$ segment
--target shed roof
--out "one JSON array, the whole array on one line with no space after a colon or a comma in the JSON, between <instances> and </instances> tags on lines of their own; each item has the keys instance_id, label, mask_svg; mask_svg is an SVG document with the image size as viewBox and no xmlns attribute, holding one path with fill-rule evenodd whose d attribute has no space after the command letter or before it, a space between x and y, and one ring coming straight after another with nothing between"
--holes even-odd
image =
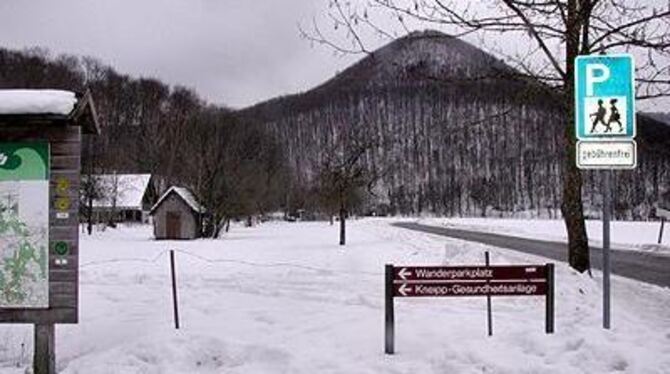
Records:
<instances>
[{"instance_id":1,"label":"shed roof","mask_svg":"<svg viewBox=\"0 0 670 374\"><path fill-rule=\"evenodd\" d=\"M47 89L1 89L0 94L0 124L7 124L14 125L25 124L68 123L77 126L81 126L85 134L99 134L100 130L96 111L92 96L88 90L83 96L70 91Z\"/></svg>"},{"instance_id":2,"label":"shed roof","mask_svg":"<svg viewBox=\"0 0 670 374\"><path fill-rule=\"evenodd\" d=\"M118 209L142 209L142 201L150 182L151 178L151 174L105 174L101 175L96 175L92 176L105 192L103 198L93 200L93 206L100 208L110 208L114 206Z\"/></svg>"},{"instance_id":3,"label":"shed roof","mask_svg":"<svg viewBox=\"0 0 670 374\"><path fill-rule=\"evenodd\" d=\"M163 194L157 202L151 209L151 214L154 214L155 210L165 201L170 194L174 194L186 203L194 212L199 213L205 212L203 207L202 207L193 193L190 189L184 187L172 186Z\"/></svg>"}]
</instances>

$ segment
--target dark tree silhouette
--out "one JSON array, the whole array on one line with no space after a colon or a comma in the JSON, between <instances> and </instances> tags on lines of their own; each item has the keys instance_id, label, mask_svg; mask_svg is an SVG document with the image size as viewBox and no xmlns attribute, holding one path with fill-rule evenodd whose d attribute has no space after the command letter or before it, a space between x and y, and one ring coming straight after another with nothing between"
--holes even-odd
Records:
<instances>
[{"instance_id":1,"label":"dark tree silhouette","mask_svg":"<svg viewBox=\"0 0 670 374\"><path fill-rule=\"evenodd\" d=\"M365 163L365 157L367 153L373 151L378 145L378 140L364 127L345 126L335 133L329 149L324 150L321 162L318 169L316 192L318 197L318 201L323 209L330 214L336 210L338 214L340 226L339 243L343 247L346 243L346 220L355 208L359 208L365 199L365 195L370 193L379 178L378 174L371 171Z\"/></svg>"}]
</instances>

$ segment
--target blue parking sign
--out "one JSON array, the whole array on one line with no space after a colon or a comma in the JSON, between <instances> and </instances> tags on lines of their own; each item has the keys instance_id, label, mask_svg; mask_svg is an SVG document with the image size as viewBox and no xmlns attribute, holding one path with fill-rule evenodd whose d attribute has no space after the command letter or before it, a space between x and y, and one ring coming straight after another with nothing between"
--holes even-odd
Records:
<instances>
[{"instance_id":1,"label":"blue parking sign","mask_svg":"<svg viewBox=\"0 0 670 374\"><path fill-rule=\"evenodd\" d=\"M617 140L632 139L636 136L635 109L634 62L632 55L599 55L595 56L580 56L575 60L576 132L577 138L581 140Z\"/></svg>"}]
</instances>

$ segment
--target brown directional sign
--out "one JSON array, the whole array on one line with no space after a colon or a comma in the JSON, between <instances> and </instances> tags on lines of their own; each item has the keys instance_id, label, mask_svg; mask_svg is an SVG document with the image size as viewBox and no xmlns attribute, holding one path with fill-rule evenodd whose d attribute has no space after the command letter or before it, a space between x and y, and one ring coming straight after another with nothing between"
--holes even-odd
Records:
<instances>
[{"instance_id":1,"label":"brown directional sign","mask_svg":"<svg viewBox=\"0 0 670 374\"><path fill-rule=\"evenodd\" d=\"M395 350L395 322L394 299L398 297L403 298L410 297L455 297L486 296L489 300L493 296L545 296L545 330L548 334L554 332L554 264L537 265L491 266L397 266L388 263L385 267L385 354L393 354ZM489 313L489 324L491 318ZM488 265L488 256L486 261Z\"/></svg>"},{"instance_id":2,"label":"brown directional sign","mask_svg":"<svg viewBox=\"0 0 670 374\"><path fill-rule=\"evenodd\" d=\"M476 281L472 282L442 282L420 283L406 283L394 284L394 297L437 297L460 296L530 296L545 295L547 291L547 286L546 282L497 282Z\"/></svg>"},{"instance_id":3,"label":"brown directional sign","mask_svg":"<svg viewBox=\"0 0 670 374\"><path fill-rule=\"evenodd\" d=\"M421 281L474 280L518 280L541 279L546 278L546 266L528 265L530 266L472 266L450 267L440 266L406 267L394 267L394 282Z\"/></svg>"}]
</instances>

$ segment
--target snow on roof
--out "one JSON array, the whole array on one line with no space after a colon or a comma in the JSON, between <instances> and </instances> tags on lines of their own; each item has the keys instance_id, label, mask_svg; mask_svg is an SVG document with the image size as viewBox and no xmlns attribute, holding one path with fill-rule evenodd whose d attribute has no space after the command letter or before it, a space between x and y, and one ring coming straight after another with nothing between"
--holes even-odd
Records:
<instances>
[{"instance_id":1,"label":"snow on roof","mask_svg":"<svg viewBox=\"0 0 670 374\"><path fill-rule=\"evenodd\" d=\"M204 208L200 205L195 196L189 189L182 187L173 186L165 192L157 202L151 209L151 213L173 192L180 196L183 201L193 210L200 213L204 212Z\"/></svg>"},{"instance_id":2,"label":"snow on roof","mask_svg":"<svg viewBox=\"0 0 670 374\"><path fill-rule=\"evenodd\" d=\"M97 175L93 176L97 181L103 192L104 197L93 201L93 207L110 208L115 205L117 209L142 209L142 200L147 189L151 178L151 174L109 174L105 175Z\"/></svg>"},{"instance_id":3,"label":"snow on roof","mask_svg":"<svg viewBox=\"0 0 670 374\"><path fill-rule=\"evenodd\" d=\"M50 114L67 115L72 112L77 102L76 94L69 91L59 90L37 89L10 89L6 90L0 90L0 114L12 114L16 115L27 114Z\"/></svg>"}]
</instances>

